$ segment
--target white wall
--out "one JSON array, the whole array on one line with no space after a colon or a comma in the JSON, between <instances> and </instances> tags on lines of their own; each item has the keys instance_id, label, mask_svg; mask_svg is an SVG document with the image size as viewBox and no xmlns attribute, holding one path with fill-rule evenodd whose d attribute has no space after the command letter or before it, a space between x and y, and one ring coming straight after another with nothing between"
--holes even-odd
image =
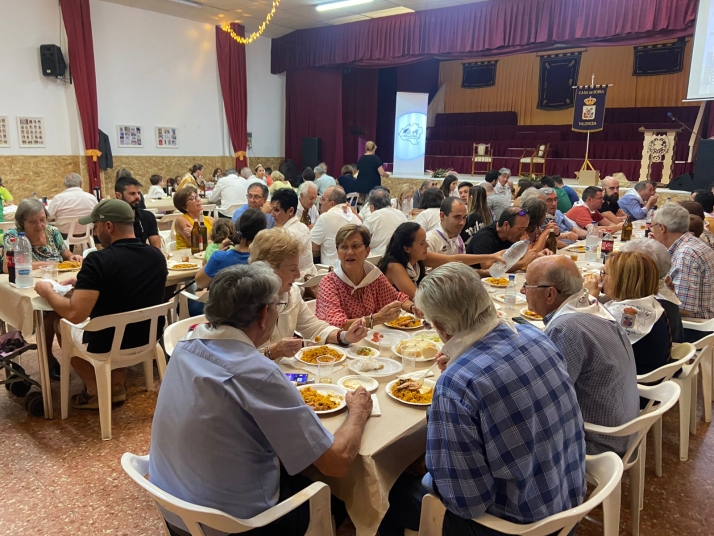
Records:
<instances>
[{"instance_id":1,"label":"white wall","mask_svg":"<svg viewBox=\"0 0 714 536\"><path fill-rule=\"evenodd\" d=\"M253 146L251 154L264 157L284 157L285 123L285 74L277 75L270 74L270 58L271 42L269 38L262 37L246 46L248 112L247 125L248 132L252 132Z\"/></svg>"},{"instance_id":2,"label":"white wall","mask_svg":"<svg viewBox=\"0 0 714 536\"><path fill-rule=\"evenodd\" d=\"M226 127L217 69L214 26L98 0L90 0L95 56L100 128L109 135L114 155L151 156L208 156L233 155ZM78 155L84 152L74 86L41 75L39 52L40 44L61 44L67 60L66 37L60 34L60 9L55 0L0 0L0 46L2 61L2 75L0 79L0 115L10 116L11 148L0 148L0 155ZM284 155L285 76L270 74L270 38L261 38L247 47L248 130L253 133L253 156L278 157ZM19 148L15 118L19 115L44 117L47 133L46 148ZM118 148L118 124L143 126L144 148ZM179 147L175 149L157 148L154 139L155 126L179 127Z\"/></svg>"},{"instance_id":3,"label":"white wall","mask_svg":"<svg viewBox=\"0 0 714 536\"><path fill-rule=\"evenodd\" d=\"M43 44L61 44L66 58L66 37L60 29L60 9L57 2L45 0L0 0L0 44L2 73L0 77L0 115L8 116L11 148L0 147L0 155L64 155L79 154L81 149L80 140L79 117L73 85L64 85L53 78L42 76L40 64L39 47ZM44 148L20 148L17 136L16 116L44 117L46 137Z\"/></svg>"}]
</instances>

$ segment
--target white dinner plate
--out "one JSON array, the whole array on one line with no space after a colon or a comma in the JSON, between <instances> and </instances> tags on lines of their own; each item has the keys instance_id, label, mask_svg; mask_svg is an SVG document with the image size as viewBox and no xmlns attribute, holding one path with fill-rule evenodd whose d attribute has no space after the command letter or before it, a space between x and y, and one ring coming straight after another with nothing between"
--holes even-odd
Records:
<instances>
[{"instance_id":1,"label":"white dinner plate","mask_svg":"<svg viewBox=\"0 0 714 536\"><path fill-rule=\"evenodd\" d=\"M542 318L538 319L530 317L526 315L526 311L528 311L528 307L525 307L520 310L521 317L525 319L532 322L542 322L543 320Z\"/></svg>"},{"instance_id":2,"label":"white dinner plate","mask_svg":"<svg viewBox=\"0 0 714 536\"><path fill-rule=\"evenodd\" d=\"M359 359L363 357L369 357L357 354L356 351L360 349L365 349L370 351L369 356L374 357L378 357L380 354L378 350L369 346L363 345L355 345L348 348L346 352L347 356L351 359Z\"/></svg>"},{"instance_id":3,"label":"white dinner plate","mask_svg":"<svg viewBox=\"0 0 714 536\"><path fill-rule=\"evenodd\" d=\"M296 387L301 391L308 388L311 388L321 394L336 398L341 398L340 405L334 409L322 411L314 410L318 415L334 413L346 407L345 397L347 393L347 389L339 385L325 384L309 384Z\"/></svg>"},{"instance_id":4,"label":"white dinner plate","mask_svg":"<svg viewBox=\"0 0 714 536\"><path fill-rule=\"evenodd\" d=\"M373 330L369 330L367 336L359 343L368 345L378 349L379 345L379 342L374 342L373 339L375 333L382 334L387 334L392 336L397 339L401 340L405 340L410 338L410 334L400 331L387 328L382 325L378 325Z\"/></svg>"},{"instance_id":5,"label":"white dinner plate","mask_svg":"<svg viewBox=\"0 0 714 536\"><path fill-rule=\"evenodd\" d=\"M505 303L505 293L498 293L493 295L493 299L499 302L504 303ZM527 302L526 297L523 295L517 292L516 297L516 304L523 304Z\"/></svg>"},{"instance_id":6,"label":"white dinner plate","mask_svg":"<svg viewBox=\"0 0 714 536\"><path fill-rule=\"evenodd\" d=\"M392 387L400 380L396 379L386 384L386 391L388 395L395 400L401 403L409 405L421 407L425 407L431 405L431 402L427 403L421 403L409 402L401 399L392 394ZM429 388L433 389L435 385L435 382L431 380L425 379L423 383L422 388ZM415 376L418 377L418 373L415 373Z\"/></svg>"},{"instance_id":7,"label":"white dinner plate","mask_svg":"<svg viewBox=\"0 0 714 536\"><path fill-rule=\"evenodd\" d=\"M506 288L508 283L504 284L496 284L491 282L494 278L489 277L481 280L482 282L483 283L494 288Z\"/></svg>"},{"instance_id":8,"label":"white dinner plate","mask_svg":"<svg viewBox=\"0 0 714 536\"><path fill-rule=\"evenodd\" d=\"M499 310L498 312L497 310L497 316L500 318L508 319L508 315L504 312Z\"/></svg>"},{"instance_id":9,"label":"white dinner plate","mask_svg":"<svg viewBox=\"0 0 714 536\"><path fill-rule=\"evenodd\" d=\"M186 271L195 270L199 268L199 264L190 262L186 263L175 261L168 261L167 266L169 270L180 271ZM189 264L192 266L190 267L174 268L178 264Z\"/></svg>"},{"instance_id":10,"label":"white dinner plate","mask_svg":"<svg viewBox=\"0 0 714 536\"><path fill-rule=\"evenodd\" d=\"M201 261L204 257L205 251L201 251L193 255L194 258L201 259Z\"/></svg>"},{"instance_id":11,"label":"white dinner plate","mask_svg":"<svg viewBox=\"0 0 714 536\"><path fill-rule=\"evenodd\" d=\"M411 338L419 340L428 340L434 342L438 344L443 344L443 342L436 330L424 330L414 334Z\"/></svg>"},{"instance_id":12,"label":"white dinner plate","mask_svg":"<svg viewBox=\"0 0 714 536\"><path fill-rule=\"evenodd\" d=\"M426 357L416 358L415 362L426 362L434 360L436 356L441 349L443 345L436 343L432 341L419 341L422 342L427 343L436 350L433 357ZM408 343L408 341L397 341L392 347L392 352L399 357L403 357L397 348L401 343Z\"/></svg>"},{"instance_id":13,"label":"white dinner plate","mask_svg":"<svg viewBox=\"0 0 714 536\"><path fill-rule=\"evenodd\" d=\"M294 359L299 362L306 365L317 366L317 363L309 363L302 360L302 355L305 350L313 349L318 346L311 346L306 348L301 349L295 354ZM335 364L340 363L346 359L346 355L343 349L339 347L332 345L318 345L321 346L326 346L340 354L340 358L335 361Z\"/></svg>"},{"instance_id":14,"label":"white dinner plate","mask_svg":"<svg viewBox=\"0 0 714 536\"><path fill-rule=\"evenodd\" d=\"M414 315L401 313L399 316L402 317L409 317L415 319L420 323L416 326L410 327L400 327L392 325L388 322L384 323L385 326L391 329L398 330L411 330L422 329L424 324L423 320L415 317Z\"/></svg>"},{"instance_id":15,"label":"white dinner plate","mask_svg":"<svg viewBox=\"0 0 714 536\"><path fill-rule=\"evenodd\" d=\"M369 392L375 392L380 384L374 378L357 375L351 375L342 377L338 380L337 385L341 386L350 392L360 386L364 387Z\"/></svg>"},{"instance_id":16,"label":"white dinner plate","mask_svg":"<svg viewBox=\"0 0 714 536\"><path fill-rule=\"evenodd\" d=\"M574 264L580 268L589 269L599 269L603 267L603 264L598 262L592 261L578 261Z\"/></svg>"},{"instance_id":17,"label":"white dinner plate","mask_svg":"<svg viewBox=\"0 0 714 536\"><path fill-rule=\"evenodd\" d=\"M348 367L351 371L375 378L388 377L403 371L403 367L401 363L392 359L384 358L374 358L377 362L384 365L384 368L379 370L365 371L360 371L357 367L361 360L353 360L348 363Z\"/></svg>"}]
</instances>

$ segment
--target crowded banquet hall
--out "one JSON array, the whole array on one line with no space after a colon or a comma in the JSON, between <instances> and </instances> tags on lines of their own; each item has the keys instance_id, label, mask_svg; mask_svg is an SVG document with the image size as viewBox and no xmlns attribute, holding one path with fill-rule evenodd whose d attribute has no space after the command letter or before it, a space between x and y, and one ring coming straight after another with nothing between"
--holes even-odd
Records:
<instances>
[{"instance_id":1,"label":"crowded banquet hall","mask_svg":"<svg viewBox=\"0 0 714 536\"><path fill-rule=\"evenodd\" d=\"M3 80L0 84L0 380L0 451L7 463L0 479L0 535L291 536L661 536L710 534L713 435L709 434L714 397L714 60L714 0L2 0L0 10Z\"/></svg>"}]
</instances>

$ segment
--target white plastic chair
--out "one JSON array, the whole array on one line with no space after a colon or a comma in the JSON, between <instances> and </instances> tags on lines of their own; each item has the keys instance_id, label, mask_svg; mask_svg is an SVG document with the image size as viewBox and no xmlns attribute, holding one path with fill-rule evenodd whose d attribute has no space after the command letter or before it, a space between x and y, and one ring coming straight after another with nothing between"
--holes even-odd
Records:
<instances>
[{"instance_id":1,"label":"white plastic chair","mask_svg":"<svg viewBox=\"0 0 714 536\"><path fill-rule=\"evenodd\" d=\"M374 255L376 256L371 256L366 259L367 262L369 262L375 266L379 265L378 264L381 260L382 256L380 255Z\"/></svg>"},{"instance_id":2,"label":"white plastic chair","mask_svg":"<svg viewBox=\"0 0 714 536\"><path fill-rule=\"evenodd\" d=\"M13 229L16 229L16 224L14 219L14 217L12 221L2 222L0 222L0 229L3 233Z\"/></svg>"},{"instance_id":3,"label":"white plastic chair","mask_svg":"<svg viewBox=\"0 0 714 536\"><path fill-rule=\"evenodd\" d=\"M148 480L149 456L137 456L126 451L121 458L122 468L137 484L149 493L157 505L181 518L192 536L206 536L202 526L208 527L226 533L239 533L267 525L291 512L309 500L310 512L310 522L305 536L333 536L334 532L332 527L329 485L317 481L291 497L250 519L239 519L216 509L199 506L182 500L162 490ZM162 514L161 519L165 522Z\"/></svg>"},{"instance_id":4,"label":"white plastic chair","mask_svg":"<svg viewBox=\"0 0 714 536\"><path fill-rule=\"evenodd\" d=\"M165 329L163 335L164 348L169 357L172 353L177 343L185 337L189 330L190 326L207 322L205 315L200 315L198 316L192 317L177 321L169 326ZM160 349L159 345L156 347Z\"/></svg>"},{"instance_id":5,"label":"white plastic chair","mask_svg":"<svg viewBox=\"0 0 714 536\"><path fill-rule=\"evenodd\" d=\"M702 388L705 422L712 422L712 383L714 379L712 372L714 368L714 350L710 347L708 352L702 356L701 364ZM682 319L683 328L687 329L705 332L714 332L714 319L703 321L686 320ZM703 341L708 338L707 333L702 333L702 338L694 343L697 349L703 349L705 345L702 345Z\"/></svg>"},{"instance_id":6,"label":"white plastic chair","mask_svg":"<svg viewBox=\"0 0 714 536\"><path fill-rule=\"evenodd\" d=\"M239 208L243 206L243 204L235 204L228 206L224 211L220 211L219 206L218 208L217 204L214 210L214 219L217 219L216 220L220 218L219 213L219 212L228 213L232 213Z\"/></svg>"},{"instance_id":7,"label":"white plastic chair","mask_svg":"<svg viewBox=\"0 0 714 536\"><path fill-rule=\"evenodd\" d=\"M637 376L638 383L649 384L672 380L676 382L682 390L679 402L680 434L680 461L686 461L688 456L689 434L690 423L693 419L691 415L692 391L692 381L696 379L697 369L702 354L696 355L696 348L691 343L685 343L672 346L671 361L649 373ZM654 424L652 428L655 453L655 475L662 477L662 419L660 418ZM643 412L648 412L654 402L651 399ZM694 384L694 406L696 415L696 384ZM673 378L675 374L682 370L680 379Z\"/></svg>"},{"instance_id":8,"label":"white plastic chair","mask_svg":"<svg viewBox=\"0 0 714 536\"><path fill-rule=\"evenodd\" d=\"M299 287L310 288L318 286L321 280L328 273L319 273L311 277L306 281L298 282L297 284Z\"/></svg>"},{"instance_id":9,"label":"white plastic chair","mask_svg":"<svg viewBox=\"0 0 714 536\"><path fill-rule=\"evenodd\" d=\"M161 220L158 220L157 225L160 230L171 230L170 238L175 240L174 221L184 215L179 212L177 213L167 214L162 217Z\"/></svg>"},{"instance_id":10,"label":"white plastic chair","mask_svg":"<svg viewBox=\"0 0 714 536\"><path fill-rule=\"evenodd\" d=\"M617 536L619 530L621 483L623 468L622 460L613 451L586 457L586 473L588 481L596 486L590 495L581 505L530 524L516 524L486 513L472 522L505 534L531 536L545 536L557 532L558 536L564 536L591 511L602 503L605 514L603 536ZM432 494L428 494L423 498L418 536L441 536L445 508L439 499Z\"/></svg>"},{"instance_id":11,"label":"white plastic chair","mask_svg":"<svg viewBox=\"0 0 714 536\"><path fill-rule=\"evenodd\" d=\"M153 369L153 360L156 359L160 378L164 376L166 365L163 353L156 352L158 319L166 315L172 306L171 302L151 307L117 314L101 316L93 319L83 326L75 325L63 318L60 323L62 336L61 371L61 414L63 419L68 418L69 397L70 363L73 356L86 360L94 367L97 383L101 431L102 439L107 440L111 439L111 370L143 363L147 391L154 389ZM149 337L148 343L140 347L124 350L120 349L126 325L150 320ZM107 328L114 328L114 333L111 350L107 353L100 354L89 352L86 344L82 343L83 332L96 332Z\"/></svg>"},{"instance_id":12,"label":"white plastic chair","mask_svg":"<svg viewBox=\"0 0 714 536\"><path fill-rule=\"evenodd\" d=\"M84 259L85 258L90 254L90 253L98 251L96 247L93 247L91 248L84 249L82 253Z\"/></svg>"},{"instance_id":13,"label":"white plastic chair","mask_svg":"<svg viewBox=\"0 0 714 536\"><path fill-rule=\"evenodd\" d=\"M617 427L608 427L585 423L585 431L596 434L615 437L635 436L628 450L622 458L624 465L624 470L628 471L630 482L631 508L631 536L639 536L639 527L640 511L643 507L645 455L644 440L650 427L667 411L676 403L679 398L681 390L675 382L668 381L652 386L638 385L638 396L659 402L658 406L653 406L647 413L643 412L636 418L629 422Z\"/></svg>"},{"instance_id":14,"label":"white plastic chair","mask_svg":"<svg viewBox=\"0 0 714 536\"><path fill-rule=\"evenodd\" d=\"M56 225L60 225L68 223L70 224L65 243L67 247L75 246L75 253L78 246L83 250L86 248L95 248L95 243L93 237L93 224L89 224L83 225L85 229L83 234L75 236L77 227L83 226L77 222L79 218L61 218L55 222Z\"/></svg>"},{"instance_id":15,"label":"white plastic chair","mask_svg":"<svg viewBox=\"0 0 714 536\"><path fill-rule=\"evenodd\" d=\"M184 290L180 292L178 296L179 300L179 312L178 317L179 321L185 319L190 318L188 309L188 305L189 301L193 301L202 303L206 303L208 299L209 293L208 291L203 292L200 296Z\"/></svg>"},{"instance_id":16,"label":"white plastic chair","mask_svg":"<svg viewBox=\"0 0 714 536\"><path fill-rule=\"evenodd\" d=\"M353 207L356 207L358 202L359 197L359 193L355 192L346 195L346 203Z\"/></svg>"}]
</instances>

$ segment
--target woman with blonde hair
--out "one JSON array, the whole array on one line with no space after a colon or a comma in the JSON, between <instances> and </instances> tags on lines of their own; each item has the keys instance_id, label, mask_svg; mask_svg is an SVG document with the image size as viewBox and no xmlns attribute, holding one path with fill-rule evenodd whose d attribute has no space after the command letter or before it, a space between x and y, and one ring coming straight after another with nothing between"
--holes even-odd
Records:
<instances>
[{"instance_id":1,"label":"woman with blonde hair","mask_svg":"<svg viewBox=\"0 0 714 536\"><path fill-rule=\"evenodd\" d=\"M494 222L493 214L488 206L486 190L481 186L476 185L471 187L469 191L467 209L468 214L467 219L461 234L462 239L465 243L481 228Z\"/></svg>"},{"instance_id":2,"label":"woman with blonde hair","mask_svg":"<svg viewBox=\"0 0 714 536\"><path fill-rule=\"evenodd\" d=\"M250 263L262 261L270 265L281 280L280 298L278 306L279 315L277 323L269 342L262 350L265 355L273 360L285 357L291 357L303 347L303 340L310 340L324 344L339 344L345 346L360 341L368 334L364 322L354 323L346 330L342 330L318 319L302 299L300 289L295 283L300 277L299 263L300 255L304 246L293 234L281 227L259 232L250 246ZM303 339L293 337L296 331L302 335Z\"/></svg>"},{"instance_id":3,"label":"woman with blonde hair","mask_svg":"<svg viewBox=\"0 0 714 536\"><path fill-rule=\"evenodd\" d=\"M656 298L659 289L660 273L655 261L647 255L637 252L616 252L610 255L601 273L599 281L593 278L586 278L584 285L593 296L599 297L601 291L611 299L605 305L628 336L633 348L638 375L646 374L665 364L669 359L672 343L672 334L668 315Z\"/></svg>"},{"instance_id":4,"label":"woman with blonde hair","mask_svg":"<svg viewBox=\"0 0 714 536\"><path fill-rule=\"evenodd\" d=\"M414 187L408 184L400 186L396 198L396 208L404 213L405 215L410 216L414 208L413 205L413 198L415 191Z\"/></svg>"},{"instance_id":5,"label":"woman with blonde hair","mask_svg":"<svg viewBox=\"0 0 714 536\"><path fill-rule=\"evenodd\" d=\"M390 176L383 168L381 159L375 153L377 147L374 142L368 141L365 146L365 153L359 160L357 164L358 174L356 184L356 191L360 193L362 198L374 188L381 185L381 178Z\"/></svg>"},{"instance_id":6,"label":"woman with blonde hair","mask_svg":"<svg viewBox=\"0 0 714 536\"><path fill-rule=\"evenodd\" d=\"M272 184L269 189L271 196L276 190L286 188L292 188L291 184L287 181L282 173L278 171L273 171L271 176L272 178Z\"/></svg>"}]
</instances>

